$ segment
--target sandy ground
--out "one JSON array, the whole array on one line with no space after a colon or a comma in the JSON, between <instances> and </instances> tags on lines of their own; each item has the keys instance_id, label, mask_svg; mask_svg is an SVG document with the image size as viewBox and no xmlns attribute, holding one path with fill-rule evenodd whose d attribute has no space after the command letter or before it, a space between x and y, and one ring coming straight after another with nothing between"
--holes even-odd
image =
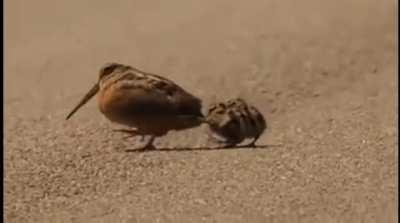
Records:
<instances>
[{"instance_id":1,"label":"sandy ground","mask_svg":"<svg viewBox=\"0 0 400 223\"><path fill-rule=\"evenodd\" d=\"M9 222L339 222L397 222L397 119L396 32L397 2L387 0L342 0L332 1L310 0L255 0L250 2L222 0L206 1L62 1L40 0L35 1L7 0L5 4L5 66L5 219ZM112 125L100 113L94 100L84 107L69 121L64 120L66 114L81 98L96 80L99 67L110 61L125 63L172 79L202 99L205 106L214 101L240 96L256 105L265 115L270 127L258 143L269 147L256 149L206 149L213 145L207 138L205 126L183 132L173 132L155 142L160 151L127 154L124 149L138 145L136 140L123 140L121 135L111 132Z\"/></svg>"}]
</instances>

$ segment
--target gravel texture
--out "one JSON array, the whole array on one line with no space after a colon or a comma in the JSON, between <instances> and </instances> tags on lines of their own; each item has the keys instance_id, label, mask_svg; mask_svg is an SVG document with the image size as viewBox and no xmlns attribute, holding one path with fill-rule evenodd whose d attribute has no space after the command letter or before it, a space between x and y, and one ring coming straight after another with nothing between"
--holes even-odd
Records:
<instances>
[{"instance_id":1,"label":"gravel texture","mask_svg":"<svg viewBox=\"0 0 400 223\"><path fill-rule=\"evenodd\" d=\"M396 35L397 1L381 0L294 1L256 0L250 2L221 0L215 1L76 1L60 1L40 0L34 1L6 0L5 5L5 215L6 222L329 222L397 222L397 94L396 57L398 45ZM212 149L215 145L207 137L205 126L183 132L173 132L157 140L158 151L126 153L124 149L139 146L138 140L124 140L121 135L111 131L115 127L101 115L94 99L69 121L64 120L65 116L81 98L96 80L99 67L109 61L125 63L170 78L202 99L204 106L219 100L240 96L257 106L265 115L269 128L257 143L263 148Z\"/></svg>"}]
</instances>

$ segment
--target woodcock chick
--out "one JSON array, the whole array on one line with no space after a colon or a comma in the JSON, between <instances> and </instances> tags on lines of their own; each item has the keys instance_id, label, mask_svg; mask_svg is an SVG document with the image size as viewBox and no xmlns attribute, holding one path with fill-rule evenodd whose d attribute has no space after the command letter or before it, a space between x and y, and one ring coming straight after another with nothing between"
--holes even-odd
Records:
<instances>
[{"instance_id":1,"label":"woodcock chick","mask_svg":"<svg viewBox=\"0 0 400 223\"><path fill-rule=\"evenodd\" d=\"M172 81L158 75L142 71L130 66L117 63L108 63L101 68L98 81L71 112L66 117L67 120L81 107L91 99L94 95L98 93L98 105L100 110L110 121L134 128L127 130L115 130L131 134L133 136L150 136L149 140L142 150L150 149L154 149L153 141L156 138L164 135L171 130L182 130L192 128L201 125L204 121L204 117L201 112L201 100L186 91Z\"/></svg>"},{"instance_id":2,"label":"woodcock chick","mask_svg":"<svg viewBox=\"0 0 400 223\"><path fill-rule=\"evenodd\" d=\"M234 98L221 103L214 103L209 106L208 113L206 117L206 121L208 124L211 131L215 134L213 139L226 143L226 147L234 146L242 142L246 139L253 138L253 140L246 146L255 147L255 143L268 126L262 114L253 106L249 105L241 98ZM218 138L223 138L224 141L218 140Z\"/></svg>"}]
</instances>

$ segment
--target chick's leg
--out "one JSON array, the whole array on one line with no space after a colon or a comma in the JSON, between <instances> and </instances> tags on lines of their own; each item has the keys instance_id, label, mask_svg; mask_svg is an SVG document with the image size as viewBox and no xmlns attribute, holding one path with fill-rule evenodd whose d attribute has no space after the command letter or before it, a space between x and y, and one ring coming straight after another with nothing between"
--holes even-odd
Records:
<instances>
[{"instance_id":1,"label":"chick's leg","mask_svg":"<svg viewBox=\"0 0 400 223\"><path fill-rule=\"evenodd\" d=\"M257 136L248 144L244 146L247 147L256 148L257 146L255 144L257 140L258 140L260 136Z\"/></svg>"}]
</instances>

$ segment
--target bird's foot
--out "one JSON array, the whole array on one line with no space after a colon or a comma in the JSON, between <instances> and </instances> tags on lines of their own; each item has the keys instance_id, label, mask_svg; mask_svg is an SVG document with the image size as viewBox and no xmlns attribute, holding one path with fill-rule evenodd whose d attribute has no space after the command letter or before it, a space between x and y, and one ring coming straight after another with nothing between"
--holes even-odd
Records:
<instances>
[{"instance_id":1,"label":"bird's foot","mask_svg":"<svg viewBox=\"0 0 400 223\"><path fill-rule=\"evenodd\" d=\"M135 151L146 151L155 150L156 148L153 143L155 139L155 136L151 136L151 137L148 142L147 142L145 146L144 146L133 150ZM132 151L134 151L131 149L126 150L127 152ZM144 136L142 136L142 141L144 138Z\"/></svg>"},{"instance_id":2,"label":"bird's foot","mask_svg":"<svg viewBox=\"0 0 400 223\"><path fill-rule=\"evenodd\" d=\"M152 144L148 145L146 145L135 150L140 151L147 151L154 150L157 148Z\"/></svg>"}]
</instances>

